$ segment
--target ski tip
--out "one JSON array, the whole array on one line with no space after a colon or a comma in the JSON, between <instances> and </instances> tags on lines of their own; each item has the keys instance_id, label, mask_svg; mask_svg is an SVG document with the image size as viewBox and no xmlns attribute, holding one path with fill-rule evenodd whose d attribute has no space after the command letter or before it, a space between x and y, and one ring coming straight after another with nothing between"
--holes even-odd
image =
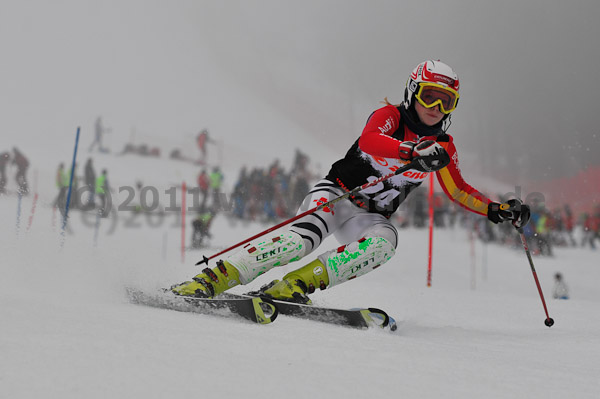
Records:
<instances>
[{"instance_id":1,"label":"ski tip","mask_svg":"<svg viewBox=\"0 0 600 399\"><path fill-rule=\"evenodd\" d=\"M375 326L388 331L393 332L397 331L398 325L395 319L384 311L380 309L376 308L369 308L365 310L368 312L369 322L374 324Z\"/></svg>"},{"instance_id":2,"label":"ski tip","mask_svg":"<svg viewBox=\"0 0 600 399\"><path fill-rule=\"evenodd\" d=\"M377 320L378 321L377 325L382 328L388 327L390 320L390 318L388 314L384 311L380 309L376 308L368 308L367 310L371 316L371 320L373 321Z\"/></svg>"}]
</instances>

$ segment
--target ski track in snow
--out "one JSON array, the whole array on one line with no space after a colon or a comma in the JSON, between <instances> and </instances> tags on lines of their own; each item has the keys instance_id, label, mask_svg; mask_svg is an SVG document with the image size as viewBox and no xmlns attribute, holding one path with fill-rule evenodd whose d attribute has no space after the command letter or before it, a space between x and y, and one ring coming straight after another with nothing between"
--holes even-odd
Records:
<instances>
[{"instance_id":1,"label":"ski track in snow","mask_svg":"<svg viewBox=\"0 0 600 399\"><path fill-rule=\"evenodd\" d=\"M0 197L0 398L103 398L386 398L598 398L600 390L599 251L557 248L555 258L533 258L554 326L546 328L543 308L523 249L476 243L474 260L465 230L435 230L433 287L426 287L427 230L401 230L397 255L387 264L366 276L311 296L316 304L346 308L370 306L382 308L399 321L398 332L360 331L281 316L270 325L133 305L125 298L125 286L151 290L187 280L202 270L193 263L270 226L253 223L232 223L220 215L215 220L211 250L181 253L177 213L134 215L121 210L100 221L99 235L94 236L95 215L72 211L61 250L60 218L50 207L56 196L55 171L60 161L70 168L76 128L80 125L79 176L88 157L93 157L96 174L106 167L115 207L126 204L127 190L119 194L119 187L153 186L163 208L180 203L180 183L194 184L201 166L166 159L175 148L191 159L200 156L194 137L204 127L218 143L208 145L208 170L218 161L225 171L225 190L230 193L242 165L265 168L277 158L288 171L297 148L309 155L312 171L321 177L357 138L368 116L384 97L400 103L407 72L425 57L442 57L456 67L465 91L451 129L459 149L464 180L486 193L528 193L527 174L549 176L584 165L598 152L592 78L597 59L597 0L543 8L521 3L437 3L435 13L420 3L376 4L372 2L297 2L180 2L3 2L3 69L7 84L3 85L2 152L16 146L32 161L27 176L39 199L30 230L33 195L23 198L18 219L14 164L7 165L9 195ZM161 147L161 159L115 154L128 143ZM89 153L97 116L111 132L102 139L113 154ZM552 300L553 274L561 271L573 297L567 301ZM249 285L231 290L239 294L282 276L298 264L276 269ZM523 175L523 182L499 183L493 175ZM339 244L331 237L309 259ZM452 31L452 47L439 36ZM521 71L536 68L536 80ZM190 243L189 214L185 240Z\"/></svg>"}]
</instances>

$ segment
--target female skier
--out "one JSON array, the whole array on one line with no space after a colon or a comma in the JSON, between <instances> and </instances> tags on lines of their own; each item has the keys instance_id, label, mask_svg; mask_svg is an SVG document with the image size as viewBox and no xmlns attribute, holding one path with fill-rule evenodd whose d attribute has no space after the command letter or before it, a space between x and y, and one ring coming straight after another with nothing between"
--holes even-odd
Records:
<instances>
[{"instance_id":1,"label":"female skier","mask_svg":"<svg viewBox=\"0 0 600 399\"><path fill-rule=\"evenodd\" d=\"M322 253L304 266L285 275L281 281L275 280L261 289L260 294L276 299L310 304L308 296L318 288L332 287L360 276L384 264L395 254L398 243L398 232L389 220L402 201L427 178L429 173L434 172L447 196L470 211L487 217L494 223L510 220L517 228L525 225L529 218L529 207L518 200L511 200L504 204L493 202L464 181L460 173L456 148L451 137L446 131L450 124L451 113L455 110L459 99L459 81L455 72L447 65L439 61L428 60L418 65L412 72L406 84L404 100L399 106L389 104L371 114L361 135L342 159L333 164L327 176L316 184L306 197L297 214L325 203L349 191L397 170L409 162L415 164L414 168L363 190L356 196L337 202L335 206L323 208L296 221L287 232L277 235L268 235L247 244L212 269L207 268L192 280L170 287L176 295L203 297L213 297L239 284L247 284L274 267L284 265L304 258L316 250L324 239L333 233L342 246Z\"/></svg>"}]
</instances>

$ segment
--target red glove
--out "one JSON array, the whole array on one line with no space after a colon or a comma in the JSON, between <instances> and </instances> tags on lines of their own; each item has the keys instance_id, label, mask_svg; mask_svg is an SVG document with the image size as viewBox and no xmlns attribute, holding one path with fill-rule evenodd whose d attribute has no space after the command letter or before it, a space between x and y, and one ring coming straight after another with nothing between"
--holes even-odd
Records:
<instances>
[{"instance_id":1,"label":"red glove","mask_svg":"<svg viewBox=\"0 0 600 399\"><path fill-rule=\"evenodd\" d=\"M442 152L446 152L444 148L438 143L432 140L425 140L417 143L410 141L406 141L402 142L399 146L399 158L406 161L411 161L415 158L421 156L427 156L438 153Z\"/></svg>"},{"instance_id":2,"label":"red glove","mask_svg":"<svg viewBox=\"0 0 600 399\"><path fill-rule=\"evenodd\" d=\"M414 148L417 144L417 143L410 141L403 141L399 146L399 158L404 161L410 162L412 160L413 156L413 152Z\"/></svg>"},{"instance_id":3,"label":"red glove","mask_svg":"<svg viewBox=\"0 0 600 399\"><path fill-rule=\"evenodd\" d=\"M438 170L446 166L450 160L446 150L438 143L432 140L427 140L417 143L409 141L402 142L399 146L399 158L404 161L410 162L414 160L420 161L421 166L418 168L428 172Z\"/></svg>"}]
</instances>

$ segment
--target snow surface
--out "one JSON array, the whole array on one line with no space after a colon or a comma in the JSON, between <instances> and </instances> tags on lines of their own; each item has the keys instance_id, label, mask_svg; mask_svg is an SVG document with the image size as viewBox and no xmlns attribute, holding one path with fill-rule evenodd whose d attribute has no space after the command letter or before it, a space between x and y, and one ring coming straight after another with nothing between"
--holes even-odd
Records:
<instances>
[{"instance_id":1,"label":"snow surface","mask_svg":"<svg viewBox=\"0 0 600 399\"><path fill-rule=\"evenodd\" d=\"M523 250L476 243L474 259L467 233L461 230L435 232L433 286L426 288L426 230L402 230L399 252L387 265L359 279L312 296L315 303L341 307L380 306L402 323L397 333L353 330L282 317L266 326L226 319L130 305L123 292L126 285L154 289L187 279L200 271L194 261L268 227L256 224L229 224L226 218L216 218L211 251L179 253L181 234L175 213L134 216L123 211L101 221L98 237L94 236L94 217L73 211L65 237L51 206L55 196L54 175L59 162L70 163L76 126L83 128L78 159L81 175L98 115L111 130L103 141L114 153L130 142L161 146L162 160L93 153L96 172L107 167L117 206L128 197L117 189L139 181L156 188L164 207L171 201L165 190L194 180L200 168L189 163L168 161L163 156L178 147L186 157L199 155L192 139L205 126L218 141L218 157L211 147L209 161L223 160L229 191L242 164L266 167L275 151L287 169L297 147L310 154L316 174L323 175L357 137L369 114L386 95L395 103L401 99L406 75L418 61L432 57L446 60L460 72L463 97L451 130L459 147L463 174L477 188L499 192L517 191L517 187L502 187L489 179L514 171L556 173L556 156L538 163L517 150L533 148L530 154L560 153L563 168L576 168L594 149L596 119L590 86L597 58L597 1L561 2L547 8L547 2L383 2L374 8L372 2L190 1L169 2L145 0L88 2L65 0L7 2L0 16L4 75L0 152L16 146L32 161L28 177L39 198L31 218L34 197L0 197L0 398L32 398L301 397L514 398L597 398L600 391L599 254L588 249L557 249L555 258L534 258L554 326L549 329L543 325L545 315ZM571 290L571 301L551 300L552 274L560 270ZM295 265L271 271L242 292L281 276ZM546 87L522 72L524 66L549 83ZM14 166L8 165L9 189L14 192ZM547 139L561 136L569 130L569 145ZM471 266L476 261L476 287L472 290ZM452 45L439 37L441 32L452 32ZM321 250L336 246L335 240L327 240ZM424 20L437 29L421 29ZM559 104L566 112L552 112Z\"/></svg>"},{"instance_id":2,"label":"snow surface","mask_svg":"<svg viewBox=\"0 0 600 399\"><path fill-rule=\"evenodd\" d=\"M371 305L386 310L401 323L397 333L355 330L280 316L275 323L266 326L235 320L130 305L123 292L128 285L151 290L187 279L200 272L194 261L269 227L255 223L231 223L220 215L215 221L212 248L203 252L186 252L183 263L179 249L181 232L174 212L167 212L164 220L118 212L118 221L102 219L96 241L92 225L77 210L71 214L68 234L61 236L60 220L50 206L56 193L52 183L58 155L28 148L28 154L37 162L39 202L28 230L34 195L22 198L20 219L17 223L18 196L0 197L2 268L0 283L0 398L153 398L176 397L300 397L519 398L596 398L600 390L598 294L598 253L587 249L557 249L555 258L535 258L535 264L555 326L549 329L544 324L545 314L523 249L476 243L474 256L465 230L435 230L433 286L426 288L427 230L401 230L398 254L382 268L351 282L313 295L314 303L347 308ZM159 188L163 205L169 201L163 190L181 180L193 181L199 167L187 163L94 153L96 168L107 167L113 187L130 184L138 177ZM551 299L552 275L562 271L573 297L566 302ZM289 265L264 275L248 287L236 287L232 292L242 292L279 277L297 265ZM250 155L243 161L266 167L272 160ZM226 172L228 188L238 174L235 161ZM323 243L322 250L337 246L334 238ZM126 197L124 193L115 198L118 206ZM88 154L84 151L79 158L82 165ZM470 274L475 261L476 277Z\"/></svg>"}]
</instances>

